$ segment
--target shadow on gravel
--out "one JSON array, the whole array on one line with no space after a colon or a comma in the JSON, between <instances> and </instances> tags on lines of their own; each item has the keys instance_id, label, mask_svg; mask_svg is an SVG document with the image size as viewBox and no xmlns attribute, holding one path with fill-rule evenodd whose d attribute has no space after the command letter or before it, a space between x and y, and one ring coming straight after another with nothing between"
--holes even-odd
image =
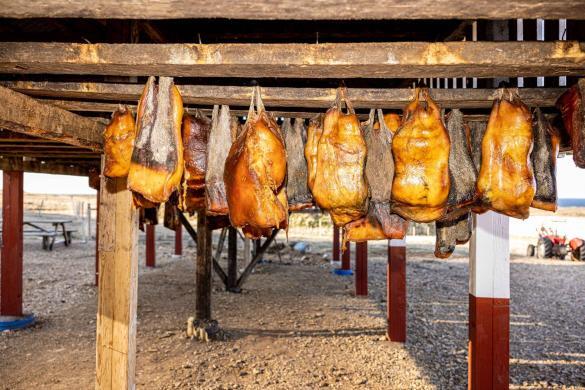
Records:
<instances>
[{"instance_id":1,"label":"shadow on gravel","mask_svg":"<svg viewBox=\"0 0 585 390\"><path fill-rule=\"evenodd\" d=\"M250 335L264 337L290 338L313 337L351 337L367 335L374 336L382 336L386 333L384 329L361 328L350 328L333 331L329 329L306 330L290 329L274 329L226 328L225 330L229 335L231 339L236 340Z\"/></svg>"}]
</instances>

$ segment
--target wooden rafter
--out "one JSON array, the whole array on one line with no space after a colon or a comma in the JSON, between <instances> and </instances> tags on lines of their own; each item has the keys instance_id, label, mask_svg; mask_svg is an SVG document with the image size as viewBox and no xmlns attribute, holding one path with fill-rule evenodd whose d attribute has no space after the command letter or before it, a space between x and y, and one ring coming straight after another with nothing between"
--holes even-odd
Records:
<instances>
[{"instance_id":1,"label":"wooden rafter","mask_svg":"<svg viewBox=\"0 0 585 390\"><path fill-rule=\"evenodd\" d=\"M55 140L68 144L95 150L101 150L103 124L48 104L43 104L32 98L4 87L0 87L0 128L37 137Z\"/></svg>"},{"instance_id":2,"label":"wooden rafter","mask_svg":"<svg viewBox=\"0 0 585 390\"><path fill-rule=\"evenodd\" d=\"M523 0L506 3L504 7L500 2L487 0L467 0L456 2L445 0L423 0L415 1L393 0L380 0L374 3L364 0L323 0L319 2L304 0L272 0L260 2L251 1L199 0L184 1L178 0L169 0L162 2L142 0L123 2L112 0L76 1L64 0L47 0L33 4L24 0L12 0L4 4L0 11L0 17L22 18L45 17L61 18L138 19L222 18L235 19L257 19L280 20L284 19L331 20L360 19L514 19L519 18L534 19L538 18L557 19L561 18L576 19L585 19L583 0L557 0L541 1Z\"/></svg>"},{"instance_id":3,"label":"wooden rafter","mask_svg":"<svg viewBox=\"0 0 585 390\"><path fill-rule=\"evenodd\" d=\"M0 43L0 73L21 74L62 74L139 76L158 75L184 77L241 77L250 78L273 77L296 78L391 78L458 77L546 76L581 75L585 72L585 43L573 41L539 42L447 42L443 43L413 42L299 44L90 44L65 43L9 42Z\"/></svg>"},{"instance_id":4,"label":"wooden rafter","mask_svg":"<svg viewBox=\"0 0 585 390\"><path fill-rule=\"evenodd\" d=\"M137 102L144 87L138 84L47 82L25 81L5 81L0 84L33 97L53 98L47 101L57 106L76 111L100 111L111 112L118 106L110 101L128 101ZM262 87L261 91L264 104L268 107L288 107L327 108L335 100L336 92L335 88L300 88ZM239 86L195 85L178 85L185 104L200 105L227 104L233 106L247 106L250 101L252 88ZM355 107L364 108L403 108L412 98L412 89L348 88L348 95ZM496 90L492 89L432 89L432 96L442 107L457 108L483 108L491 106ZM521 99L530 106L547 107L554 106L556 100L565 90L561 88L524 88L519 90Z\"/></svg>"},{"instance_id":5,"label":"wooden rafter","mask_svg":"<svg viewBox=\"0 0 585 390\"><path fill-rule=\"evenodd\" d=\"M80 176L88 176L90 167L77 164L74 165L70 164L57 164L52 162L30 161L24 161L21 159L13 158L15 159L0 158L0 170L21 170L26 172L54 174Z\"/></svg>"}]
</instances>

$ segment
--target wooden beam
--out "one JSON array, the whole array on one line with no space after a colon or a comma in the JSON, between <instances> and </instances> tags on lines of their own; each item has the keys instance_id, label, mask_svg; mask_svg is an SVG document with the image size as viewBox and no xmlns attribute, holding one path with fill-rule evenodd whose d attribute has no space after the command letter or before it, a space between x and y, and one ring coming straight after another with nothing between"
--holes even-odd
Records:
<instances>
[{"instance_id":1,"label":"wooden beam","mask_svg":"<svg viewBox=\"0 0 585 390\"><path fill-rule=\"evenodd\" d=\"M11 131L48 139L55 140L68 144L101 151L103 124L50 105L41 103L32 98L4 87L0 87L0 127Z\"/></svg>"},{"instance_id":2,"label":"wooden beam","mask_svg":"<svg viewBox=\"0 0 585 390\"><path fill-rule=\"evenodd\" d=\"M21 317L23 313L23 200L23 172L19 170L3 170L2 218L2 244L0 262L0 315Z\"/></svg>"},{"instance_id":3,"label":"wooden beam","mask_svg":"<svg viewBox=\"0 0 585 390\"><path fill-rule=\"evenodd\" d=\"M249 264L246 267L238 279L235 288L241 289L243 285L255 267L257 263L261 260L264 253L275 239L278 233L279 229L273 229L272 234L265 241L262 246L256 249L253 257ZM259 242L260 240L255 241Z\"/></svg>"},{"instance_id":4,"label":"wooden beam","mask_svg":"<svg viewBox=\"0 0 585 390\"><path fill-rule=\"evenodd\" d=\"M0 42L0 73L17 74L59 74L145 76L152 75L186 77L244 77L251 78L272 77L295 78L407 78L442 77L559 76L582 75L585 70L585 43L573 41L539 42L443 42L335 43L313 44L84 44L72 43Z\"/></svg>"},{"instance_id":5,"label":"wooden beam","mask_svg":"<svg viewBox=\"0 0 585 390\"><path fill-rule=\"evenodd\" d=\"M21 170L25 172L40 173L65 175L80 176L88 176L89 172L89 167L76 164L75 165L57 164L50 162L43 163L40 161L24 161L21 159L14 159L0 158L0 170Z\"/></svg>"},{"instance_id":6,"label":"wooden beam","mask_svg":"<svg viewBox=\"0 0 585 390\"><path fill-rule=\"evenodd\" d=\"M487 0L466 0L455 2L444 0L421 0L414 2L398 0L380 0L375 3L365 0L325 0L318 3L307 0L295 0L254 2L249 0L235 2L223 0L193 0L189 1L169 0L162 2L154 2L143 0L124 2L112 0L77 1L63 0L48 0L32 5L24 0L13 0L4 4L0 11L0 17L17 18L83 18L106 19L152 19L215 18L267 20L332 20L375 19L514 19L519 18L534 19L538 18L557 19L561 18L574 19L585 19L582 0L559 0L539 1L523 0L511 2L503 8L500 3Z\"/></svg>"},{"instance_id":7,"label":"wooden beam","mask_svg":"<svg viewBox=\"0 0 585 390\"><path fill-rule=\"evenodd\" d=\"M226 289L227 291L236 292L237 290L236 286L237 282L237 232L236 228L230 226L228 229L228 242L227 273L227 282Z\"/></svg>"},{"instance_id":8,"label":"wooden beam","mask_svg":"<svg viewBox=\"0 0 585 390\"><path fill-rule=\"evenodd\" d=\"M404 343L406 340L406 328L407 312L406 308L407 302L406 279L406 244L405 240L388 240L387 269L387 336L390 341Z\"/></svg>"},{"instance_id":9,"label":"wooden beam","mask_svg":"<svg viewBox=\"0 0 585 390\"><path fill-rule=\"evenodd\" d=\"M156 267L156 260L155 237L155 225L151 224L146 224L145 255L145 263L146 267Z\"/></svg>"},{"instance_id":10,"label":"wooden beam","mask_svg":"<svg viewBox=\"0 0 585 390\"><path fill-rule=\"evenodd\" d=\"M96 347L97 351L96 368L96 389L135 389L136 322L137 318L137 286L138 272L137 239L138 214L133 204L131 191L127 190L126 179L109 179L102 176L100 187L100 204L99 249L100 267Z\"/></svg>"},{"instance_id":11,"label":"wooden beam","mask_svg":"<svg viewBox=\"0 0 585 390\"><path fill-rule=\"evenodd\" d=\"M183 249L182 240L182 227L180 224L175 227L175 244L174 255L177 256L182 256L182 247ZM176 211L179 212L181 211Z\"/></svg>"},{"instance_id":12,"label":"wooden beam","mask_svg":"<svg viewBox=\"0 0 585 390\"><path fill-rule=\"evenodd\" d=\"M99 111L112 112L117 108L120 101L132 102L133 108L142 93L143 85L133 84L92 83L18 81L4 81L0 84L17 91L34 97L53 98L45 102L73 111ZM267 107L328 108L336 98L336 88L307 88L261 87L263 102ZM250 103L252 88L243 86L195 85L177 85L185 104L190 105L208 105L223 104L246 107ZM402 109L412 99L413 93L412 89L348 88L348 96L356 108L381 108ZM432 98L443 107L456 108L486 108L491 106L497 89L432 89ZM558 98L567 88L521 88L519 94L524 103L530 106L553 107ZM89 101L94 99L100 102Z\"/></svg>"},{"instance_id":13,"label":"wooden beam","mask_svg":"<svg viewBox=\"0 0 585 390\"><path fill-rule=\"evenodd\" d=\"M356 242L355 259L355 295L359 297L368 297L368 245L367 240L363 242Z\"/></svg>"}]
</instances>

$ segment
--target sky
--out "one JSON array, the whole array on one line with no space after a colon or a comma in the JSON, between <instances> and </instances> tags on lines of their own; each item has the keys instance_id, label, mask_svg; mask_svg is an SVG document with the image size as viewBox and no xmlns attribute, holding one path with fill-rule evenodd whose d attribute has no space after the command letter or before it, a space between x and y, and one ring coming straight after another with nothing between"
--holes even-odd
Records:
<instances>
[{"instance_id":1,"label":"sky","mask_svg":"<svg viewBox=\"0 0 585 390\"><path fill-rule=\"evenodd\" d=\"M25 173L24 180L24 191L28 193L47 194L95 194L96 192L88 186L88 178L71 176L42 174ZM571 156L567 156L562 158L558 159L557 168L557 174L558 194L559 198L585 198L585 169L580 169L575 166ZM2 184L0 179L0 189Z\"/></svg>"}]
</instances>

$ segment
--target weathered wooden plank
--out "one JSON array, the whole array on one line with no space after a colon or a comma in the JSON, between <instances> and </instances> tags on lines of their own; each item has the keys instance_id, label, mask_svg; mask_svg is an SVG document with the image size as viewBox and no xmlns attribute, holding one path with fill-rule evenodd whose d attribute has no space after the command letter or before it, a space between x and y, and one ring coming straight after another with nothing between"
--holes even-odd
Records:
<instances>
[{"instance_id":1,"label":"weathered wooden plank","mask_svg":"<svg viewBox=\"0 0 585 390\"><path fill-rule=\"evenodd\" d=\"M43 104L32 98L4 87L0 87L0 127L11 131L48 139L55 140L68 144L101 151L103 124L56 107L48 104Z\"/></svg>"},{"instance_id":2,"label":"weathered wooden plank","mask_svg":"<svg viewBox=\"0 0 585 390\"><path fill-rule=\"evenodd\" d=\"M0 170L20 170L26 172L67 175L80 176L88 176L89 172L89 167L80 165L57 164L49 162L41 163L41 161L24 161L21 159L12 159L0 158Z\"/></svg>"},{"instance_id":3,"label":"weathered wooden plank","mask_svg":"<svg viewBox=\"0 0 585 390\"><path fill-rule=\"evenodd\" d=\"M143 85L135 84L51 82L23 81L5 81L0 84L30 96L56 99L46 101L61 107L77 111L96 110L112 111L117 106L113 103L104 103L100 101L123 101L136 102L142 93ZM285 107L328 108L336 98L336 88L308 88L262 87L261 91L264 104L268 107ZM232 106L244 106L249 105L252 87L207 85L177 85L185 104L202 105L226 104ZM395 89L369 88L348 88L348 96L356 108L403 108L412 98L414 90L405 88ZM496 89L432 89L432 98L442 106L453 108L479 108L490 107L495 95ZM519 90L520 97L529 106L552 107L559 96L564 92L566 88L524 88ZM89 100L97 100L101 102L93 102ZM84 99L79 101L70 99Z\"/></svg>"},{"instance_id":4,"label":"weathered wooden plank","mask_svg":"<svg viewBox=\"0 0 585 390\"><path fill-rule=\"evenodd\" d=\"M137 248L137 213L132 201L132 194L127 190L126 179L108 179L102 176L100 186L100 207L99 245L100 271L98 305L96 350L97 348L96 389L134 389L136 340L137 280L138 267Z\"/></svg>"},{"instance_id":5,"label":"weathered wooden plank","mask_svg":"<svg viewBox=\"0 0 585 390\"><path fill-rule=\"evenodd\" d=\"M0 17L22 18L45 17L60 18L151 19L207 18L291 20L399 19L513 19L520 18L533 19L538 18L557 19L561 18L576 19L585 19L583 11L584 3L580 0L555 0L543 1L523 0L506 3L503 7L500 2L485 0L464 0L457 2L445 0L420 0L416 1L392 0L380 0L376 2L365 0L321 0L317 3L307 0L273 0L258 2L247 0L242 1L210 0L193 0L189 1L171 0L156 2L141 0L126 2L111 0L95 0L90 2L78 0L48 0L32 3L22 0L13 0L4 4L0 10Z\"/></svg>"},{"instance_id":6,"label":"weathered wooden plank","mask_svg":"<svg viewBox=\"0 0 585 390\"><path fill-rule=\"evenodd\" d=\"M253 78L272 77L295 78L392 78L536 76L582 75L585 70L585 43L573 41L539 42L433 42L343 43L306 44L104 44L0 42L0 73L21 74L64 74L142 76L154 75L184 77L249 77Z\"/></svg>"}]
</instances>

